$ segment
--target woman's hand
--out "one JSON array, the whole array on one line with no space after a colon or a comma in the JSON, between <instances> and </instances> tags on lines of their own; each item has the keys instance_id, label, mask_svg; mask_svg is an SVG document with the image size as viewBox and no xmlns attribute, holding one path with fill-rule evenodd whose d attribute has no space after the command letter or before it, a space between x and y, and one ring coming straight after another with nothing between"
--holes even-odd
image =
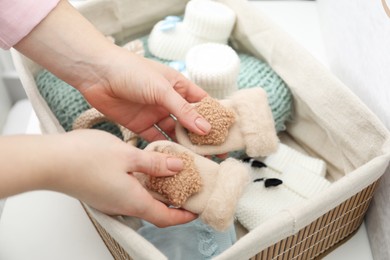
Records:
<instances>
[{"instance_id":1,"label":"woman's hand","mask_svg":"<svg viewBox=\"0 0 390 260\"><path fill-rule=\"evenodd\" d=\"M200 134L207 134L210 129L210 124L194 110L194 107L188 102L198 102L208 94L206 92L188 80L180 73L162 64L146 59L121 48L114 48L107 58L107 70L99 73L104 77L95 83L83 84L77 87L90 104L112 119L136 133L149 141L163 139L167 139L154 127L154 123L167 134L174 139L174 133L175 121L169 114L173 114L182 125L191 131Z\"/></svg>"},{"instance_id":2,"label":"woman's hand","mask_svg":"<svg viewBox=\"0 0 390 260\"><path fill-rule=\"evenodd\" d=\"M0 137L0 162L2 166L0 176L0 198L6 197L26 191L37 190L51 190L61 192L76 198L101 211L113 215L125 215L138 217L162 227L185 223L195 219L196 215L184 210L170 208L166 205L154 199L133 175L133 171L155 176L168 176L179 172L184 165L180 159L161 153L143 151L123 142L112 134L98 130L76 130L65 134L45 135L32 135Z\"/></svg>"},{"instance_id":3,"label":"woman's hand","mask_svg":"<svg viewBox=\"0 0 390 260\"><path fill-rule=\"evenodd\" d=\"M150 141L165 138L154 128L155 124L174 138L174 122L170 115L174 115L182 125L191 131L200 134L207 134L211 127L193 108L189 103L199 101L207 95L202 89L185 79L181 74L166 66L147 60L113 44L73 7L66 0L62 0L38 25L13 47L80 91L89 103L112 120L121 124ZM196 217L191 213L176 209L171 209L153 199L132 175L135 170L152 175L171 175L179 169L172 169L166 155L141 151L122 142L110 134L92 130L85 130L59 135L5 139L7 148L0 149L3 154L4 170L0 180L0 197L35 189L51 189L69 194L106 213L130 215L140 217L159 226L164 226L188 222ZM21 146L12 144L20 142L23 138L23 149L19 152ZM30 150L25 149L27 143Z\"/></svg>"},{"instance_id":4,"label":"woman's hand","mask_svg":"<svg viewBox=\"0 0 390 260\"><path fill-rule=\"evenodd\" d=\"M161 153L143 151L123 142L116 137L106 132L95 130L78 130L65 134L59 142L64 142L65 149L61 148L65 160L55 165L64 165L67 167L59 168L49 176L48 186L55 190L61 191L79 199L95 208L112 215L122 215L135 216L146 220L160 227L185 223L195 219L196 215L184 210L170 208L161 202L154 199L132 174L134 172L140 172L155 176L168 176L178 173L184 165L180 159Z\"/></svg>"},{"instance_id":5,"label":"woman's hand","mask_svg":"<svg viewBox=\"0 0 390 260\"><path fill-rule=\"evenodd\" d=\"M121 124L149 141L165 138L154 126L154 123L168 134L173 135L174 120L168 115L173 114L184 127L197 134L207 134L210 129L210 124L194 110L189 103L199 101L208 94L199 87L189 81L180 73L166 66L138 56L112 43L75 9L66 0L62 0L30 33L13 47L47 69L63 80L76 88L82 93L89 103L114 121Z\"/></svg>"}]
</instances>

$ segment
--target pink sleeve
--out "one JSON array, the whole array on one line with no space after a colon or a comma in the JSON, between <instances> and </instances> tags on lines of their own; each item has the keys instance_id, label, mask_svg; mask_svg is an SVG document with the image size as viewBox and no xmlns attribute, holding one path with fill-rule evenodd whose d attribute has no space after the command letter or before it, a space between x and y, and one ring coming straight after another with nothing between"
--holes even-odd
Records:
<instances>
[{"instance_id":1,"label":"pink sleeve","mask_svg":"<svg viewBox=\"0 0 390 260\"><path fill-rule=\"evenodd\" d=\"M24 1L16 0L0 0L0 47L4 49L9 49L17 43L31 31L35 26L39 24L58 3L61 0L22 0Z\"/></svg>"}]
</instances>

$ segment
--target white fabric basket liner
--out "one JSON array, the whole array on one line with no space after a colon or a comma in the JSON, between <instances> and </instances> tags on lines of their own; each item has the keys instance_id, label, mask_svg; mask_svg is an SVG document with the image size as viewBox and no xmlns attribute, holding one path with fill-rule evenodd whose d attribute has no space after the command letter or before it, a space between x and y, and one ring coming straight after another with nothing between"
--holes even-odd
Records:
<instances>
[{"instance_id":1,"label":"white fabric basket liner","mask_svg":"<svg viewBox=\"0 0 390 260\"><path fill-rule=\"evenodd\" d=\"M230 248L214 259L248 259L262 250L295 233L380 178L387 168L390 158L390 148L389 133L376 116L337 78L285 32L276 25L264 14L259 15L259 11L253 12L245 0L219 0L234 10L237 15L237 21L232 37L233 46L247 52L265 61L280 75L290 88L294 97L294 121L287 126L287 135L297 144L309 154L325 160L328 168L327 178L333 181L332 187L299 205L283 211L242 237ZM106 35L112 35L117 39L136 38L149 32L153 25L167 15L183 13L186 2L178 0L167 1L151 0L146 1L126 0L87 1L79 10L99 29ZM119 218L111 217L95 210L85 205L92 216L122 247L133 259L166 259L162 253ZM43 133L58 133L64 130L39 93L34 77L42 68L13 49L12 54L15 65L27 94L40 121Z\"/></svg>"}]
</instances>

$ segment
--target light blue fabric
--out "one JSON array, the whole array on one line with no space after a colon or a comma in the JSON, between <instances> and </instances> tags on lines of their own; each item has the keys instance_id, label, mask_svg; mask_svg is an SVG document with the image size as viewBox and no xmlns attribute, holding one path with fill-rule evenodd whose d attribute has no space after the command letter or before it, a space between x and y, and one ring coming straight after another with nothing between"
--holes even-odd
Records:
<instances>
[{"instance_id":1,"label":"light blue fabric","mask_svg":"<svg viewBox=\"0 0 390 260\"><path fill-rule=\"evenodd\" d=\"M171 31L175 29L178 22L180 22L182 18L177 16L167 16L160 25L159 28L159 30L167 32L167 31Z\"/></svg>"},{"instance_id":2,"label":"light blue fabric","mask_svg":"<svg viewBox=\"0 0 390 260\"><path fill-rule=\"evenodd\" d=\"M210 259L218 255L228 248L236 242L236 232L233 224L226 232L218 232L198 219L186 224L168 227L166 228L159 228L148 222L143 221L143 226L137 232L150 242L157 248L170 260L194 259L199 260L206 259L204 260Z\"/></svg>"}]
</instances>

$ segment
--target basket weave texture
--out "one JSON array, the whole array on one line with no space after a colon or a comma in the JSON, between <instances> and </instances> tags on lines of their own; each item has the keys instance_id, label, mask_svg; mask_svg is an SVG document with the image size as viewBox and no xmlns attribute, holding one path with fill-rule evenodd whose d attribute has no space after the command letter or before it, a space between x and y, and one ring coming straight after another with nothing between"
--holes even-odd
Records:
<instances>
[{"instance_id":1,"label":"basket weave texture","mask_svg":"<svg viewBox=\"0 0 390 260\"><path fill-rule=\"evenodd\" d=\"M254 260L282 260L315 259L325 255L342 243L356 232L364 220L364 216L369 206L378 183L377 181L350 198L320 217L304 228L300 230L295 234L286 238L275 244L261 251L249 259ZM116 260L128 260L132 259L130 256L94 218L92 215L88 214L91 220L110 252Z\"/></svg>"}]
</instances>

